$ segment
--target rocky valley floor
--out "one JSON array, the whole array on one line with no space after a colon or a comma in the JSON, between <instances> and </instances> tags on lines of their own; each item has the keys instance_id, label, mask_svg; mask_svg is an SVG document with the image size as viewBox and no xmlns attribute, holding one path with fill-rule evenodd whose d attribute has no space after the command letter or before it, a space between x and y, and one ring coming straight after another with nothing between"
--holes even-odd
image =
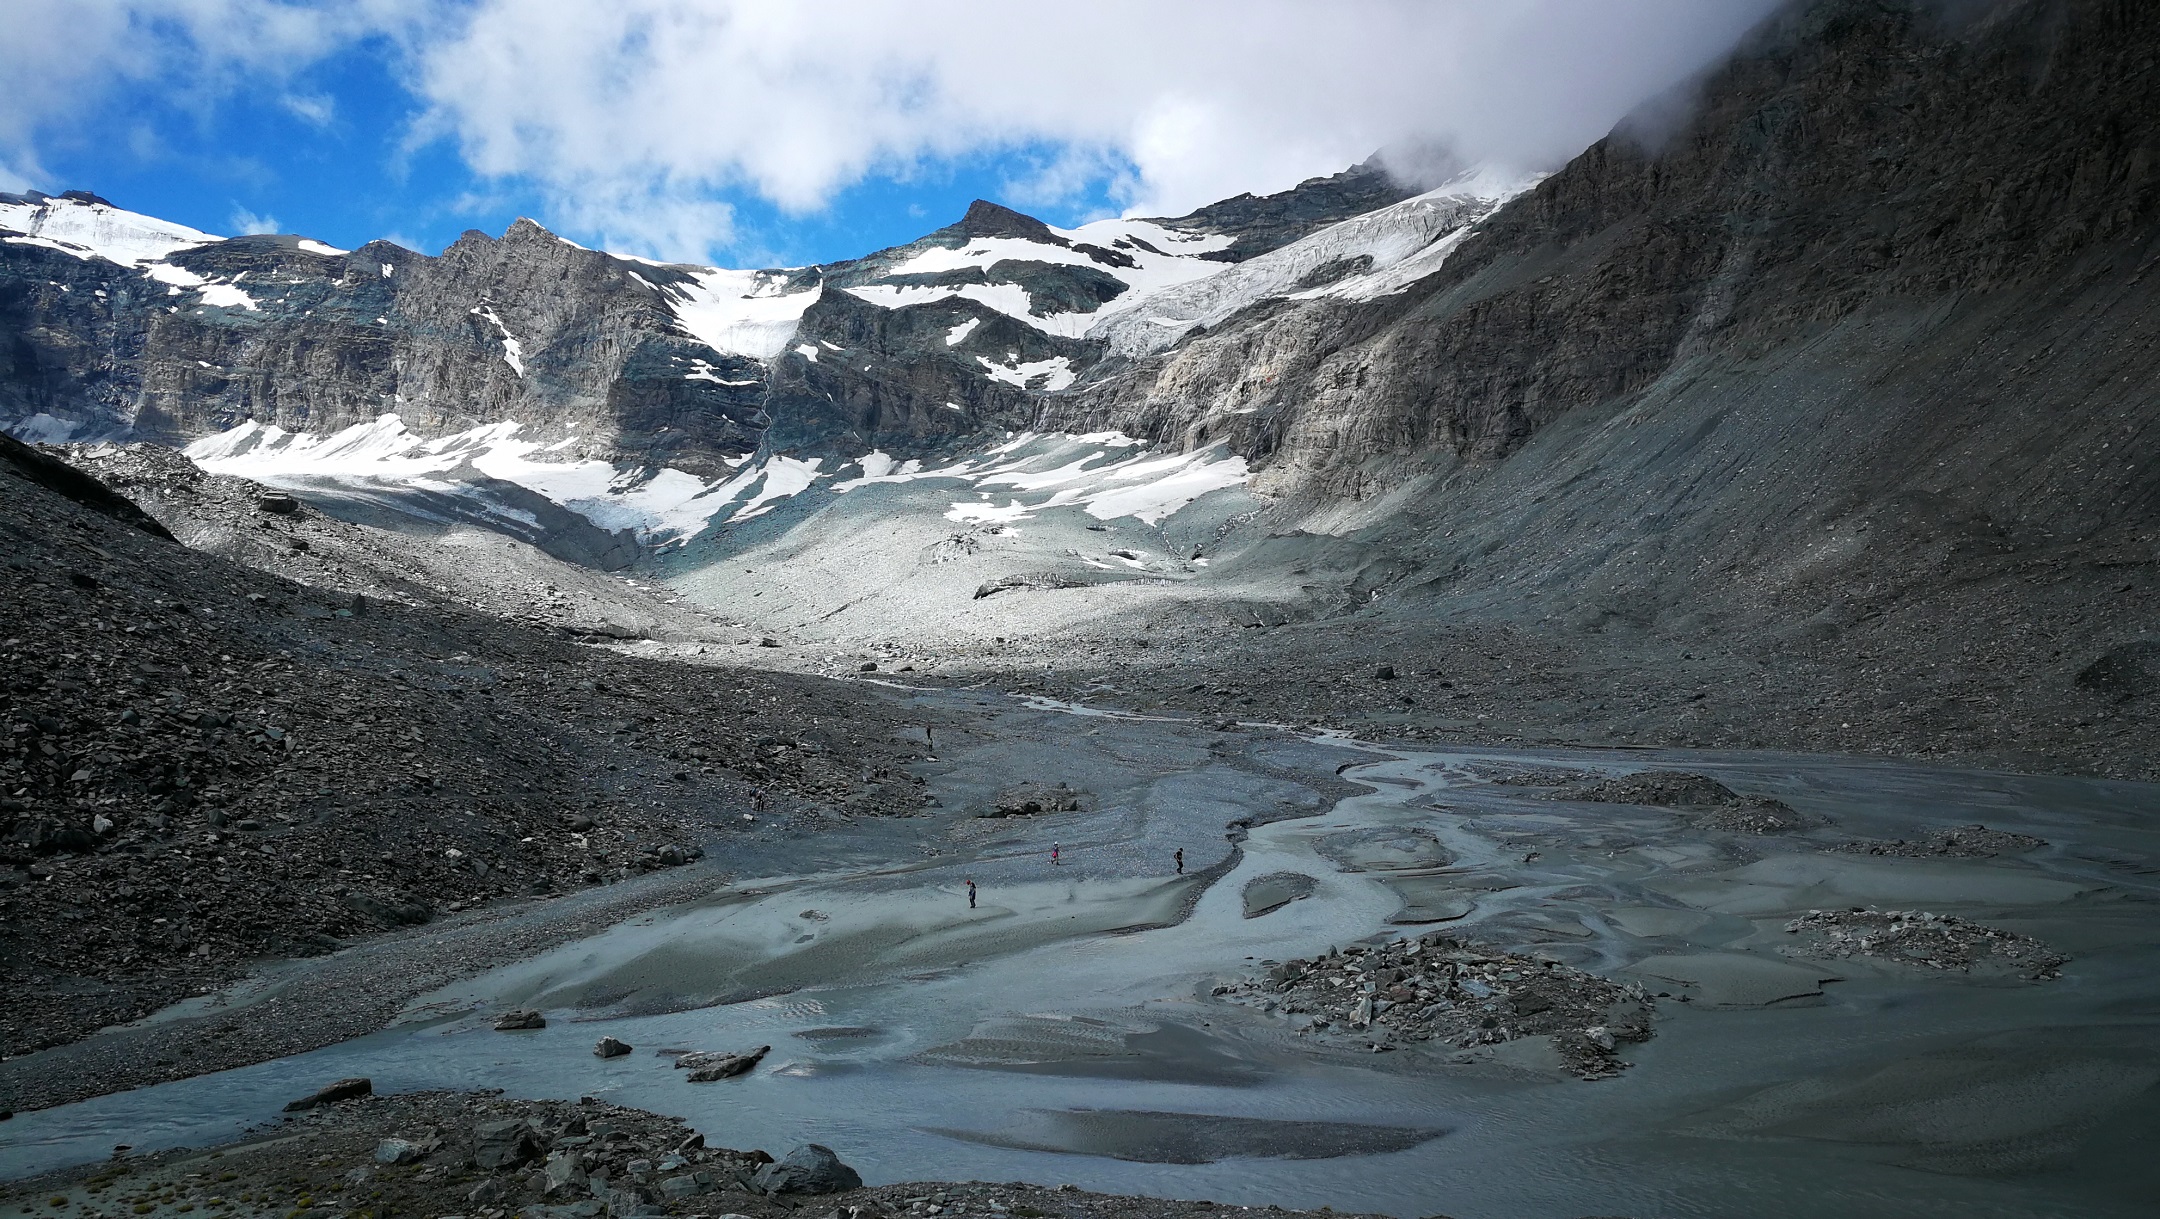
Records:
<instances>
[{"instance_id":1,"label":"rocky valley floor","mask_svg":"<svg viewBox=\"0 0 2160 1219\"><path fill-rule=\"evenodd\" d=\"M2154 931L2148 787L2098 777L2149 773L2148 708L2134 661L2087 680L2072 646L2048 681L1976 695L1969 674L1919 672L1893 645L1944 625L1811 630L1763 652L1723 639L1420 617L1276 560L1086 581L996 583L1061 550L1149 567L1194 549L1179 523L1095 529L1079 515L957 549L936 511L885 519L932 549L896 551L912 575L843 571L839 549L800 550L724 597L692 567L606 577L500 538L382 529L136 448L79 455L130 498L17 452L6 475L7 799L8 1045L0 1064L0 1176L78 1165L8 1195L28 1213L355 1211L558 1214L1125 1214L1293 1203L1400 1214L1653 1214L1729 1195L1772 1215L1829 1198L1846 1213L2038 1215L2057 1196L2114 1215L2147 1184L2108 1141L2153 1121L2141 1024ZM686 1119L716 1145L831 1144L876 1187L815 1202L741 1188L757 1157L711 1169L655 1113ZM295 1096L350 1074L394 1095L332 1108L205 1158ZM475 1161L478 1125L529 1121L542 1158L500 1172ZM809 511L730 543L753 569L833 520ZM659 1050L755 1051L741 1075L693 1084ZM569 1143L575 1096L595 1096L636 1148ZM2005 1137L1977 1118L1999 1078L2042 1097ZM923 626L887 632L857 594L867 579ZM408 1162L370 1166L383 1138L432 1148ZM584 1181L550 1189L542 1165L566 1149ZM891 1185L928 1176L1037 1181L1033 1186ZM1798 1179L1791 1147L1842 1149ZM2060 775L1929 768L1913 755ZM541 1012L542 1028L496 1032L510 1009ZM156 1153L92 1169L119 1142Z\"/></svg>"}]
</instances>

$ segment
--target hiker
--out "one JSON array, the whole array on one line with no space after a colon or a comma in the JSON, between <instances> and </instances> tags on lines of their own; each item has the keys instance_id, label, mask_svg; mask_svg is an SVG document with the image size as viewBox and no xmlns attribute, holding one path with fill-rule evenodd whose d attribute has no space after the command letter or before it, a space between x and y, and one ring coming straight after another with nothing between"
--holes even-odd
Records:
<instances>
[{"instance_id":1,"label":"hiker","mask_svg":"<svg viewBox=\"0 0 2160 1219\"><path fill-rule=\"evenodd\" d=\"M977 887L975 883L972 879L968 879L965 883L968 897L969 908L974 910L977 906Z\"/></svg>"},{"instance_id":2,"label":"hiker","mask_svg":"<svg viewBox=\"0 0 2160 1219\"><path fill-rule=\"evenodd\" d=\"M1184 871L1184 853L1182 848L1178 848L1174 854L1176 874L1182 875Z\"/></svg>"},{"instance_id":3,"label":"hiker","mask_svg":"<svg viewBox=\"0 0 2160 1219\"><path fill-rule=\"evenodd\" d=\"M1051 861L1054 866L1058 866L1060 862L1060 855L1061 849L1059 844L1053 843L1051 854Z\"/></svg>"}]
</instances>

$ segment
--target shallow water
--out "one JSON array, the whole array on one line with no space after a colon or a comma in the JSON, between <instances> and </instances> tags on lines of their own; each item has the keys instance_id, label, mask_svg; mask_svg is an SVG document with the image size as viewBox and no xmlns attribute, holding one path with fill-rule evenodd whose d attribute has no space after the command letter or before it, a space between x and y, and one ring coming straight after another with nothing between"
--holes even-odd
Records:
<instances>
[{"instance_id":1,"label":"shallow water","mask_svg":"<svg viewBox=\"0 0 2160 1219\"><path fill-rule=\"evenodd\" d=\"M403 1026L310 1054L21 1116L0 1131L0 1175L102 1157L117 1142L147 1148L218 1141L331 1078L368 1074L380 1090L488 1086L535 1098L591 1095L683 1116L721 1146L831 1144L870 1179L1066 1180L1091 1189L1417 1215L2145 1215L2160 1174L2143 1151L2160 1129L2160 837L2145 823L2160 799L2154 787L1785 755L1467 749L1412 751L1235 737L1268 775L1206 750L1188 728L1107 716L1077 721L1042 704L1013 739L952 743L940 794L1001 773L1051 780L1048 758L1107 794L1092 813L978 825L939 854L752 881L424 997ZM1406 1055L1317 1055L1273 1019L1206 999L1207 989L1257 966L1464 912L1447 926L1689 997L1660 1002L1659 1032L1620 1079L1588 1084L1549 1073L1532 1043L1515 1043L1494 1062L1404 1071ZM2060 982L2007 985L1861 965L1798 963L1777 954L1783 919L1812 906L1869 902L1950 912L2039 936L2074 957ZM1835 820L1803 841L1702 835L1659 810L1553 801L1483 780L1506 769L1627 770L1654 766L1692 769ZM2032 855L1992 860L1921 860L1825 853L1819 844L1980 822L2050 840ZM757 1073L734 1081L689 1086L656 1049L744 1049L775 1047ZM1247 919L1245 883L1284 871L1314 878L1313 894ZM1313 801L1284 771L1326 776L1343 763L1368 792L1298 818ZM549 1028L515 1035L490 1032L483 1016L513 1003L549 1008ZM1163 874L1180 845L1192 872L1227 867L1213 883ZM639 1049L603 1062L589 1049L605 1033ZM981 885L981 907L968 910L960 882Z\"/></svg>"}]
</instances>

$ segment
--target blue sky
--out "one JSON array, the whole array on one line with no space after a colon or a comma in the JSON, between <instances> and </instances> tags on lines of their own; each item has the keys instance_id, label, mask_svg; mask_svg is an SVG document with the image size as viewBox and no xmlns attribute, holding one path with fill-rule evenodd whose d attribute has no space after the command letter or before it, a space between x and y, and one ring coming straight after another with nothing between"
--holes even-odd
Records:
<instances>
[{"instance_id":1,"label":"blue sky","mask_svg":"<svg viewBox=\"0 0 2160 1219\"><path fill-rule=\"evenodd\" d=\"M1174 215L1240 191L1269 192L1345 167L1379 148L1445 145L1464 163L1516 170L1556 168L1643 100L1709 64L1778 0L1350 0L1081 0L1055 5L995 0L0 0L0 189L90 189L124 207L222 234L269 227L349 247L384 236L431 254L471 227L495 234L523 215L586 245L653 257L754 266L837 260L910 239L958 217L972 198L991 198L1061 225L1111 214Z\"/></svg>"},{"instance_id":2,"label":"blue sky","mask_svg":"<svg viewBox=\"0 0 2160 1219\"><path fill-rule=\"evenodd\" d=\"M606 244L603 229L554 217L547 191L521 176L482 177L467 166L449 137L415 143L414 124L426 107L394 77L389 49L377 43L348 48L271 89L237 91L205 109L174 105L154 86L122 89L42 148L41 190L88 189L125 208L223 235L261 228L310 236L347 249L383 237L433 255L470 228L497 235L519 216L530 216L585 244ZM1118 212L1102 176L1065 200L1011 199L1010 182L1055 152L1037 144L917 162L902 176L877 174L840 189L824 207L788 212L745 185L709 192L734 210L741 240L725 252L749 256L734 261L795 265L838 260L908 241L959 217L974 198L995 198L1061 225ZM330 105L292 106L295 96Z\"/></svg>"}]
</instances>

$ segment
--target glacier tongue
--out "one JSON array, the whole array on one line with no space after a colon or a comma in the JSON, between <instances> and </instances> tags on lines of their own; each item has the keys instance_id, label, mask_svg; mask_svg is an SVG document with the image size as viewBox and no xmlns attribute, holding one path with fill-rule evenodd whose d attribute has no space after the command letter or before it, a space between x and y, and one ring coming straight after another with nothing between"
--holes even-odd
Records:
<instances>
[{"instance_id":1,"label":"glacier tongue","mask_svg":"<svg viewBox=\"0 0 2160 1219\"><path fill-rule=\"evenodd\" d=\"M24 234L4 239L13 243L45 246L81 258L101 258L125 266L139 266L161 260L182 250L223 239L182 225L118 209L104 202L63 196L50 197L33 194L26 196L0 195L0 227Z\"/></svg>"},{"instance_id":2,"label":"glacier tongue","mask_svg":"<svg viewBox=\"0 0 2160 1219\"><path fill-rule=\"evenodd\" d=\"M1143 296L1115 301L1101 312L1086 337L1104 342L1118 355L1139 356L1168 348L1197 326L1211 326L1264 298L1282 296L1304 299L1330 295L1362 300L1396 291L1433 271L1474 225L1540 180L1481 173L1464 177L1416 197L1335 224L1281 248L1190 281L1168 285Z\"/></svg>"},{"instance_id":3,"label":"glacier tongue","mask_svg":"<svg viewBox=\"0 0 2160 1219\"><path fill-rule=\"evenodd\" d=\"M662 289L684 330L719 353L769 361L787 349L806 310L822 296L822 286L791 292L784 291L785 279L774 272L706 268L695 272L691 283Z\"/></svg>"},{"instance_id":4,"label":"glacier tongue","mask_svg":"<svg viewBox=\"0 0 2160 1219\"><path fill-rule=\"evenodd\" d=\"M818 461L775 456L721 479L708 480L668 467L623 466L600 460L546 459L571 443L522 439L522 424L505 421L430 440L412 433L395 413L327 435L296 433L251 421L192 443L183 452L208 472L241 476L275 486L305 488L320 483L348 486L413 487L460 496L487 510L488 480L499 480L535 494L605 530L632 529L643 543L657 545L693 539L762 477L759 492L730 519L747 519L806 489L817 476Z\"/></svg>"}]
</instances>

